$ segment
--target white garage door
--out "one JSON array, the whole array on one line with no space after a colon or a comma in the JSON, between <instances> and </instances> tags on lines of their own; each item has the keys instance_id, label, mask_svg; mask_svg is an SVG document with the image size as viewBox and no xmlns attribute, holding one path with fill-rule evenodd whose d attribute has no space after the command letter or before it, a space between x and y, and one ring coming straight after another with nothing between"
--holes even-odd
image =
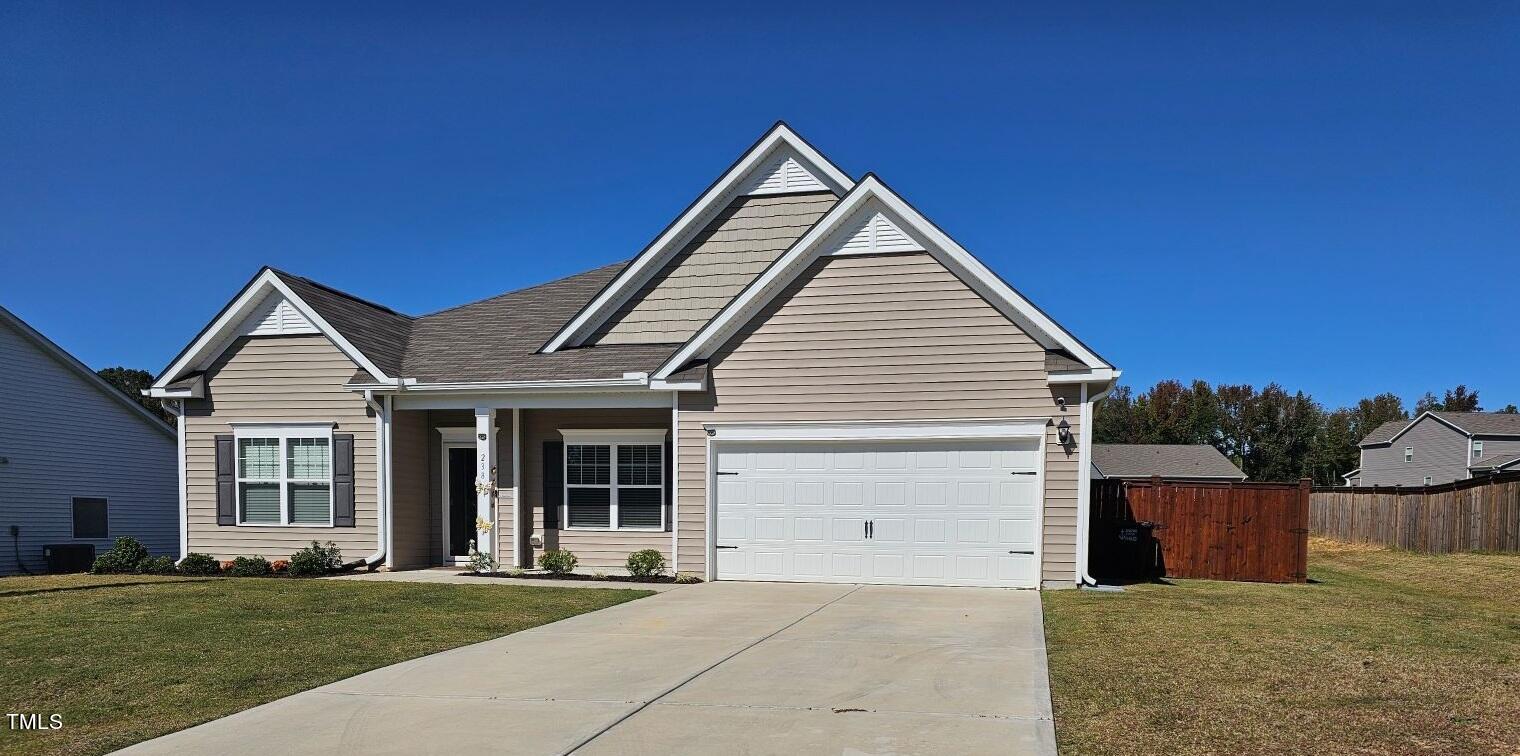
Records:
<instances>
[{"instance_id":1,"label":"white garage door","mask_svg":"<svg viewBox=\"0 0 1520 756\"><path fill-rule=\"evenodd\" d=\"M933 442L730 442L717 446L716 485L716 567L718 579L1037 587L1039 572L1035 553L1042 490L1037 439Z\"/></svg>"}]
</instances>

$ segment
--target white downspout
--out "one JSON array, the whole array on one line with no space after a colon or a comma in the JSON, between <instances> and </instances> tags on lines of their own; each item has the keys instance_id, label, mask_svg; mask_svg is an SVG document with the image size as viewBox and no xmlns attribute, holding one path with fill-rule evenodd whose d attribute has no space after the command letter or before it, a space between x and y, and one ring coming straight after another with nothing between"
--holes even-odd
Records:
<instances>
[{"instance_id":1,"label":"white downspout","mask_svg":"<svg viewBox=\"0 0 1520 756\"><path fill-rule=\"evenodd\" d=\"M1090 512L1093 427L1095 404L1107 396L1117 385L1117 373L1112 382L1098 395L1089 397L1087 383L1081 383L1079 462L1077 565L1079 585L1097 585L1097 581L1088 574L1090 550Z\"/></svg>"},{"instance_id":2,"label":"white downspout","mask_svg":"<svg viewBox=\"0 0 1520 756\"><path fill-rule=\"evenodd\" d=\"M179 557L176 564L188 555L188 514L186 460L186 429L184 400L165 400L160 404L176 417L177 448L179 544Z\"/></svg>"},{"instance_id":3,"label":"white downspout","mask_svg":"<svg viewBox=\"0 0 1520 756\"><path fill-rule=\"evenodd\" d=\"M375 427L377 463L380 467L376 477L377 511L377 551L363 560L364 567L373 570L385 561L388 551L389 530L388 503L388 445L385 431L387 425L386 406L375 400L373 390L367 389L363 392L364 400L375 416Z\"/></svg>"}]
</instances>

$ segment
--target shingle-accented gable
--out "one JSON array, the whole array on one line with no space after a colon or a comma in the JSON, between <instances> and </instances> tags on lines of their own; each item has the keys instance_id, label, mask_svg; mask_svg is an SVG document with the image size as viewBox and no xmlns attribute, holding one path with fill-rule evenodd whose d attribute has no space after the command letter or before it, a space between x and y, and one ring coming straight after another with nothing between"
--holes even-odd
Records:
<instances>
[{"instance_id":1,"label":"shingle-accented gable","mask_svg":"<svg viewBox=\"0 0 1520 756\"><path fill-rule=\"evenodd\" d=\"M784 123L778 122L739 158L611 281L547 340L541 351L552 352L586 343L652 279L665 269L671 257L688 247L705 229L739 197L795 193L799 189L808 193L824 190L836 196L843 195L856 185L853 180Z\"/></svg>"}]
</instances>

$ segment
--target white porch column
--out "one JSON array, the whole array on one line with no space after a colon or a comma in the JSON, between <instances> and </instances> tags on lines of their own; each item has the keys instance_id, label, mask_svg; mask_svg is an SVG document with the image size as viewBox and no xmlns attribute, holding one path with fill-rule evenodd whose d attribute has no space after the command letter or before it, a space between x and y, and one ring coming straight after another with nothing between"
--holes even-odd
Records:
<instances>
[{"instance_id":1,"label":"white porch column","mask_svg":"<svg viewBox=\"0 0 1520 756\"><path fill-rule=\"evenodd\" d=\"M496 445L495 422L496 410L492 408L475 408L475 426L477 481L477 501L476 506L477 518L493 523L494 498L489 487L494 483L492 472L496 462ZM477 550L494 552L497 550L492 541L492 534L485 531L477 531Z\"/></svg>"}]
</instances>

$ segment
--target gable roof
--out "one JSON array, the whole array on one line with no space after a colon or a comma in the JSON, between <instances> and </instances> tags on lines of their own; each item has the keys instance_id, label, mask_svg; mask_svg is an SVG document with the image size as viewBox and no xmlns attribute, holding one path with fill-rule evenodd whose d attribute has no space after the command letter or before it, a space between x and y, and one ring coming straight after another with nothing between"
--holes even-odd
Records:
<instances>
[{"instance_id":1,"label":"gable roof","mask_svg":"<svg viewBox=\"0 0 1520 756\"><path fill-rule=\"evenodd\" d=\"M178 431L137 401L103 378L71 354L4 307L0 307L0 323L4 323L21 336L23 340L28 341L111 399L122 405L156 429L176 438Z\"/></svg>"},{"instance_id":2,"label":"gable roof","mask_svg":"<svg viewBox=\"0 0 1520 756\"><path fill-rule=\"evenodd\" d=\"M1427 417L1444 424L1470 436L1511 436L1520 437L1520 414L1502 413L1427 411L1410 420L1397 420L1382 424L1362 440L1358 446L1372 446L1392 442Z\"/></svg>"},{"instance_id":3,"label":"gable roof","mask_svg":"<svg viewBox=\"0 0 1520 756\"><path fill-rule=\"evenodd\" d=\"M761 180L779 170L785 175L792 165L808 164L802 169L815 180L798 189L809 191L829 190L838 195L852 190L855 182L785 123L779 120L747 150L623 269L550 336L541 348L545 352L553 352L577 344L592 333L652 276L738 194L752 191L777 192L760 188Z\"/></svg>"},{"instance_id":4,"label":"gable roof","mask_svg":"<svg viewBox=\"0 0 1520 756\"><path fill-rule=\"evenodd\" d=\"M204 368L236 338L249 316L257 312L269 296L279 295L317 332L329 337L336 347L365 371L382 381L391 380L401 363L411 318L385 307L304 278L265 266L259 271L171 362L156 378L151 389L154 395L163 395L171 385Z\"/></svg>"},{"instance_id":5,"label":"gable roof","mask_svg":"<svg viewBox=\"0 0 1520 756\"><path fill-rule=\"evenodd\" d=\"M656 378L666 378L692 360L709 358L773 297L781 292L819 256L839 252L847 242L858 238L863 221L868 229L875 226L875 217L884 216L893 227L905 233L914 247L928 252L977 293L1047 348L1066 351L1087 369L1111 371L1113 367L1068 332L1016 290L1010 286L872 174L868 174L789 249L705 325L655 373ZM871 231L872 244L879 237Z\"/></svg>"},{"instance_id":6,"label":"gable roof","mask_svg":"<svg viewBox=\"0 0 1520 756\"><path fill-rule=\"evenodd\" d=\"M1137 478L1157 476L1165 478L1210 478L1244 480L1248 477L1235 465L1213 446L1205 444L1187 445L1159 444L1092 444L1093 465L1107 478Z\"/></svg>"}]
</instances>

